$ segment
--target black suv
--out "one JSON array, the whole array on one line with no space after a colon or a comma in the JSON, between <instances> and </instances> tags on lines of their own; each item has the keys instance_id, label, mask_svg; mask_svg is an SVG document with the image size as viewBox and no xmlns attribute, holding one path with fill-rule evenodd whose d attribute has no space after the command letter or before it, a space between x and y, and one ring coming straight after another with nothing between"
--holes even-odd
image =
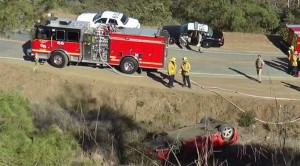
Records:
<instances>
[{"instance_id":1,"label":"black suv","mask_svg":"<svg viewBox=\"0 0 300 166\"><path fill-rule=\"evenodd\" d=\"M213 47L220 47L224 45L224 37L222 31L214 29L213 30L210 26L208 29L208 32L203 35L202 47L206 48ZM183 24L181 25L169 25L163 26L162 30L167 30L169 33L170 37L169 44L175 44L173 43L179 44L179 40L180 34L188 34L187 24ZM191 39L188 44L191 45L197 45L198 41L196 36L191 36Z\"/></svg>"}]
</instances>

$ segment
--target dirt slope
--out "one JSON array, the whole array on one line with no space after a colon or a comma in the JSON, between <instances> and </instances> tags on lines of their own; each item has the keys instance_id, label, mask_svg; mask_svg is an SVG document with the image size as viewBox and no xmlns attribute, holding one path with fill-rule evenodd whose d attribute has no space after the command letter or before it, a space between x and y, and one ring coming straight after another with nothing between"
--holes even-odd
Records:
<instances>
[{"instance_id":1,"label":"dirt slope","mask_svg":"<svg viewBox=\"0 0 300 166\"><path fill-rule=\"evenodd\" d=\"M135 117L137 121L156 122L155 128L165 130L196 123L205 115L210 116L233 123L237 126L237 120L241 110L237 108L229 102L235 103L238 107L245 111L253 111L257 112L257 117L266 121L270 121L283 120L283 112L277 109L275 99L266 100L239 95L235 93L215 89L205 90L194 85L192 89L186 89L176 84L174 89L169 89L165 87L159 82L155 81L144 75L140 78L125 77L111 72L110 70L75 66L62 69L57 69L47 65L40 66L33 72L34 63L30 62L10 61L0 61L0 89L7 91L15 90L25 95L35 102L51 105L51 107L59 107L60 99L63 98L71 100L83 97L97 105L107 104L111 106L116 110L120 109L126 113ZM257 84L245 79L226 79L206 78L198 78L193 80L204 86L225 88L240 92L261 96L292 97L299 98L298 91L289 87L284 87L280 81L272 81L272 89L270 91L270 83ZM279 101L277 105L288 105L291 111L291 118L300 117L298 101ZM257 134L257 138L251 138L260 141L269 134L265 131L253 129L253 132ZM296 130L291 130L292 135L297 134ZM258 123L256 127L263 128L262 124ZM291 81L290 84L296 84ZM161 120L161 116L165 116Z\"/></svg>"}]
</instances>

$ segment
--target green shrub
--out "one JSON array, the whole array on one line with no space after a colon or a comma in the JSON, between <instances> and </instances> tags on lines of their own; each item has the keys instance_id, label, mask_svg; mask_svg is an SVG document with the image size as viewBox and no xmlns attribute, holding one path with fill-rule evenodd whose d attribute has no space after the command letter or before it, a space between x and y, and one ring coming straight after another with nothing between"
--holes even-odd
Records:
<instances>
[{"instance_id":1,"label":"green shrub","mask_svg":"<svg viewBox=\"0 0 300 166\"><path fill-rule=\"evenodd\" d=\"M254 124L255 124L256 120L255 119L255 113L250 111L246 111L248 112L244 112L239 114L239 118L238 120L239 126L244 127L249 127Z\"/></svg>"},{"instance_id":2,"label":"green shrub","mask_svg":"<svg viewBox=\"0 0 300 166\"><path fill-rule=\"evenodd\" d=\"M72 161L78 153L79 147L75 138L70 134L59 129L58 126L53 125L46 131L42 132L37 129L34 125L31 114L31 104L29 100L17 94L7 94L0 91L0 155L0 163L4 165L70 165Z\"/></svg>"}]
</instances>

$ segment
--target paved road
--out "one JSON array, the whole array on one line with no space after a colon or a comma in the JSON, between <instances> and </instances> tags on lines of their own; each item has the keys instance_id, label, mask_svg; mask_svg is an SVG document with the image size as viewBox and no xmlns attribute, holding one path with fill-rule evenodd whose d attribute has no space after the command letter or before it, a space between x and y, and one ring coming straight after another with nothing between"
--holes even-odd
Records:
<instances>
[{"instance_id":1,"label":"paved road","mask_svg":"<svg viewBox=\"0 0 300 166\"><path fill-rule=\"evenodd\" d=\"M186 50L180 49L176 46L171 46L171 49L169 51L169 57L174 56L178 59L178 62L181 62L181 58L186 55L190 60L192 67L192 72L196 75L204 75L217 76L221 75L227 77L233 77L237 76L248 77L256 77L255 60L258 54L262 55L265 61L266 65L264 69L263 75L270 76L274 78L292 77L285 73L287 66L287 60L286 56L282 53L252 53L232 52L222 51L222 48L214 49L206 49L204 53L199 53L195 51L191 50Z\"/></svg>"},{"instance_id":2,"label":"paved road","mask_svg":"<svg viewBox=\"0 0 300 166\"><path fill-rule=\"evenodd\" d=\"M254 63L258 53L237 52L233 52L223 51L222 48L215 48L205 49L205 52L201 54L193 50L181 49L174 45L169 46L169 58L173 56L177 57L177 63L180 64L181 58L185 56L188 57L192 66L192 73L194 76L209 77L237 77L239 78L256 77L256 73ZM263 72L263 76L267 77L271 77L273 79L279 79L283 80L288 79L294 79L289 75L285 73L287 65L287 61L286 57L283 53L277 52L279 53L261 53L266 63L266 66ZM17 35L10 39L0 38L0 58L6 57L11 58L22 59L27 49L23 50L22 46L28 38L21 36ZM196 50L195 46L191 48Z\"/></svg>"}]
</instances>

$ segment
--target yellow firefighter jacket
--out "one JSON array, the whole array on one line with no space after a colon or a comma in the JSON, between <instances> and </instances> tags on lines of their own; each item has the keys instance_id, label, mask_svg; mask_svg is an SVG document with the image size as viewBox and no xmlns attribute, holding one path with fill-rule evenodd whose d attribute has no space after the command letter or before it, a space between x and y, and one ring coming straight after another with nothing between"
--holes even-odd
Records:
<instances>
[{"instance_id":1,"label":"yellow firefighter jacket","mask_svg":"<svg viewBox=\"0 0 300 166\"><path fill-rule=\"evenodd\" d=\"M181 74L185 76L188 76L190 72L191 67L189 62L184 62L186 63L182 63L181 67L182 71Z\"/></svg>"},{"instance_id":2,"label":"yellow firefighter jacket","mask_svg":"<svg viewBox=\"0 0 300 166\"><path fill-rule=\"evenodd\" d=\"M171 62L171 60L168 65L168 73L169 77L171 75L176 75L177 70L177 66L175 62Z\"/></svg>"},{"instance_id":3,"label":"yellow firefighter jacket","mask_svg":"<svg viewBox=\"0 0 300 166\"><path fill-rule=\"evenodd\" d=\"M291 58L291 64L294 68L295 67L298 65L298 55L297 54L293 54Z\"/></svg>"}]
</instances>

